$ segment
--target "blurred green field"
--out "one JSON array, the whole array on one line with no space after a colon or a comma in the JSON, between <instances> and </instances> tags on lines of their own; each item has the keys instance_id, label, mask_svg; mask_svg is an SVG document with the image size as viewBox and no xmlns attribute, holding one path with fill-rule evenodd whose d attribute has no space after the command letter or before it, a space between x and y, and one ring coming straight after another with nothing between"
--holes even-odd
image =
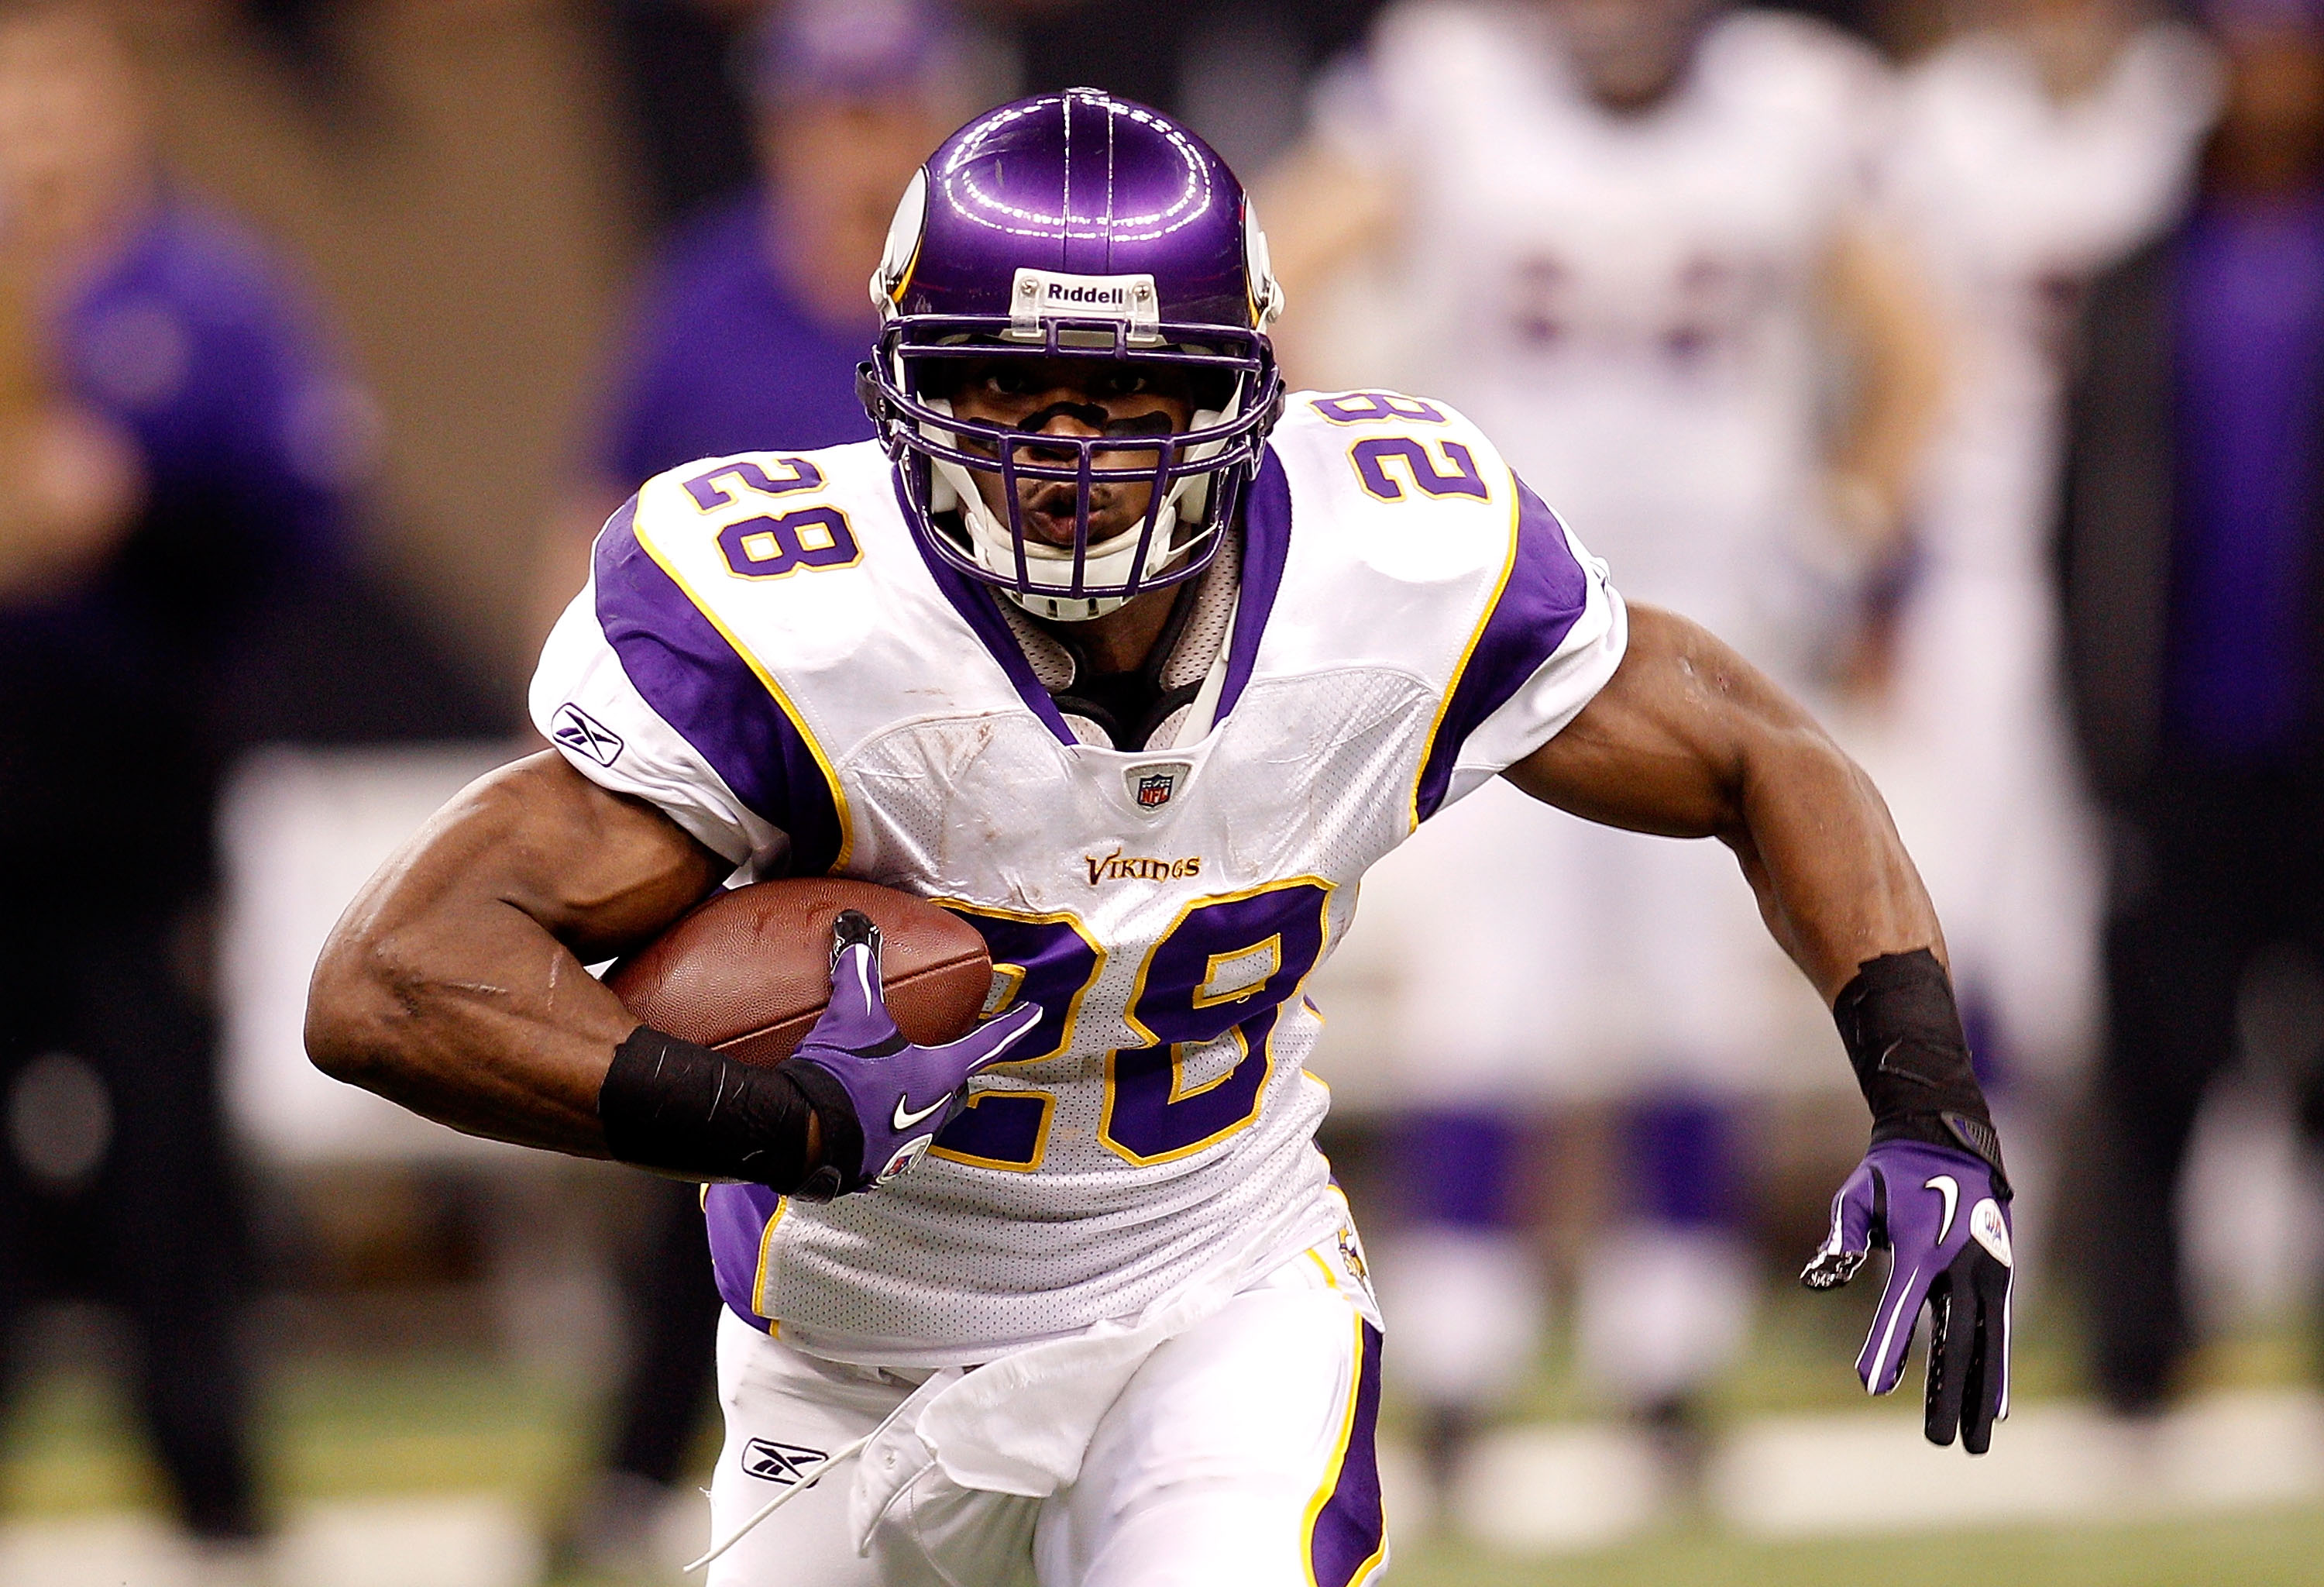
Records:
<instances>
[{"instance_id":1,"label":"blurred green field","mask_svg":"<svg viewBox=\"0 0 2324 1587\"><path fill-rule=\"evenodd\" d=\"M1775 1543L1746 1539L1696 1525L1670 1527L1616 1547L1544 1560L1508 1558L1410 1536L1400 1541L1391 1579L1401 1587L2125 1587L2324 1582L2324 1507L2153 1524L1966 1530L1881 1538ZM595 1444L600 1407L593 1387L550 1369L516 1367L475 1352L412 1352L297 1358L269 1373L262 1396L264 1478L280 1506L371 1495L494 1492L548 1527L570 1499ZM10 1517L55 1518L156 1507L160 1491L118 1386L90 1364L64 1362L34 1374L16 1390L0 1441L0 1500ZM1722 1416L1861 1405L1847 1364L1855 1346L1853 1308L1779 1295L1763 1316L1752 1358L1722 1389L1717 1409ZM2193 1374L2200 1387L2249 1387L2306 1381L2313 1352L2310 1337L2290 1330L2255 1333L2211 1345ZM2025 1355L2021 1383L2029 1400L2074 1393L2080 1384L2070 1333L2052 1328ZM1591 1408L1555 1352L1512 1412L1522 1418L1572 1417ZM706 1427L703 1460L715 1448Z\"/></svg>"},{"instance_id":2,"label":"blurred green field","mask_svg":"<svg viewBox=\"0 0 2324 1587\"><path fill-rule=\"evenodd\" d=\"M1515 1561L1458 1548L1416 1548L1399 1552L1390 1579L1399 1587L2312 1587L2324 1578L2324 1508L2191 1523L2064 1530L2032 1529L1943 1533L1868 1540L1770 1545L1714 1536L1675 1536L1551 1561Z\"/></svg>"}]
</instances>

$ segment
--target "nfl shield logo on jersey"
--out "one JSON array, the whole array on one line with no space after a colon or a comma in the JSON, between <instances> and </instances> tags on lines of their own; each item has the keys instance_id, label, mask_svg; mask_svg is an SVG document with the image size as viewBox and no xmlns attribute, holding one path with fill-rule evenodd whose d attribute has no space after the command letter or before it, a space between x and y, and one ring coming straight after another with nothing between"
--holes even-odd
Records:
<instances>
[{"instance_id":1,"label":"nfl shield logo on jersey","mask_svg":"<svg viewBox=\"0 0 2324 1587\"><path fill-rule=\"evenodd\" d=\"M1141 812L1154 812L1169 804L1190 768L1185 764L1162 764L1130 768L1126 775L1133 802Z\"/></svg>"}]
</instances>

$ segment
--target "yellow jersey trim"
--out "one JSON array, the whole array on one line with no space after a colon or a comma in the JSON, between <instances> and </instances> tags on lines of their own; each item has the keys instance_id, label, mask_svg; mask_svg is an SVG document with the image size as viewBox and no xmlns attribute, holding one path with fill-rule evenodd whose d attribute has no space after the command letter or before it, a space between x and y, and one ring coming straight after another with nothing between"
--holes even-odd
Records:
<instances>
[{"instance_id":1,"label":"yellow jersey trim","mask_svg":"<svg viewBox=\"0 0 2324 1587\"><path fill-rule=\"evenodd\" d=\"M762 1232L757 1264L752 1291L752 1307L761 1317L769 1319L770 1334L775 1329L768 1291L771 1275L772 1248L774 1236L790 1207L788 1196L779 1198Z\"/></svg>"},{"instance_id":2,"label":"yellow jersey trim","mask_svg":"<svg viewBox=\"0 0 2324 1587\"><path fill-rule=\"evenodd\" d=\"M1425 777L1437 739L1463 677L1495 614L1514 572L1519 547L1519 514L1523 500L1511 472L1511 503L1507 545L1500 573L1452 674L1423 744L1415 770L1408 804L1408 831L1416 831L1421 820L1418 806L1421 780Z\"/></svg>"}]
</instances>

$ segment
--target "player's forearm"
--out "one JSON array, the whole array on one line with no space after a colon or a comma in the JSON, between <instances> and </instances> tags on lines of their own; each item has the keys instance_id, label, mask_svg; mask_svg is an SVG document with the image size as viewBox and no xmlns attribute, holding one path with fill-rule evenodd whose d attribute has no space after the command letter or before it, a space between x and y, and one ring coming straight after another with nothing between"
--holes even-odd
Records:
<instances>
[{"instance_id":1,"label":"player's forearm","mask_svg":"<svg viewBox=\"0 0 2324 1587\"><path fill-rule=\"evenodd\" d=\"M463 1130L592 1157L607 1153L597 1112L599 1092L615 1048L639 1022L584 966L584 958L612 957L656 934L715 884L720 863L659 816L590 786L552 752L503 769L466 790L370 882L335 928L318 962L309 996L307 1039L313 1060L327 1072Z\"/></svg>"},{"instance_id":2,"label":"player's forearm","mask_svg":"<svg viewBox=\"0 0 2324 1587\"><path fill-rule=\"evenodd\" d=\"M1934 912L1877 790L1809 715L1729 647L1689 620L1648 604L1629 607L1629 644L1618 671L1577 719L1507 775L1530 794L1585 818L1667 837L1720 837L1738 853L1772 932L1828 1000L1837 995L1868 958L1924 948L1943 955Z\"/></svg>"},{"instance_id":3,"label":"player's forearm","mask_svg":"<svg viewBox=\"0 0 2324 1587\"><path fill-rule=\"evenodd\" d=\"M1869 959L1925 948L1944 958L1941 932L1933 908L1878 793L1866 775L1802 713L1794 721L1770 723L1749 735L1732 784L1732 816L1719 834L1737 853L1772 933L1830 1003Z\"/></svg>"},{"instance_id":4,"label":"player's forearm","mask_svg":"<svg viewBox=\"0 0 2324 1587\"><path fill-rule=\"evenodd\" d=\"M1872 1116L1872 1143L1912 1142L1969 1153L1983 1161L2003 1202L2010 1195L2000 1140L1974 1068L1946 965L1941 930L1924 889L1870 780L1810 724L1805 734L1780 735L1751 749L1739 793L1740 827L1720 835L1735 845L1775 934L1831 1006L1852 1069Z\"/></svg>"},{"instance_id":5,"label":"player's forearm","mask_svg":"<svg viewBox=\"0 0 2324 1587\"><path fill-rule=\"evenodd\" d=\"M318 964L309 1003L306 1039L313 1059L325 1072L464 1131L584 1156L607 1156L596 1099L616 1046L639 1022L560 945L519 911L495 901L433 918L344 922Z\"/></svg>"}]
</instances>

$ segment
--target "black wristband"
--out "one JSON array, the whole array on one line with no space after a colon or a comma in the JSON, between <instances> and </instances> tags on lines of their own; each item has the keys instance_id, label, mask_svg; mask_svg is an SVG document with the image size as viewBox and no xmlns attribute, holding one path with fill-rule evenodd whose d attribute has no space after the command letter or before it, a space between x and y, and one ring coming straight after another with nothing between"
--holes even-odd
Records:
<instances>
[{"instance_id":1,"label":"black wristband","mask_svg":"<svg viewBox=\"0 0 2324 1587\"><path fill-rule=\"evenodd\" d=\"M786 1060L772 1072L790 1080L813 1110L818 1121L820 1135L819 1165L807 1174L791 1194L814 1201L828 1201L835 1195L862 1188L865 1183L861 1169L864 1151L862 1131L852 1100L841 1082L825 1068L793 1058Z\"/></svg>"},{"instance_id":2,"label":"black wristband","mask_svg":"<svg viewBox=\"0 0 2324 1587\"><path fill-rule=\"evenodd\" d=\"M1987 1161L1997 1176L1997 1188L2007 1195L1999 1140L1974 1070L1950 978L1931 950L1924 949L1867 960L1834 1002L1834 1016L1860 1088L1873 1114L1873 1143L1904 1139L1965 1149Z\"/></svg>"},{"instance_id":3,"label":"black wristband","mask_svg":"<svg viewBox=\"0 0 2324 1587\"><path fill-rule=\"evenodd\" d=\"M816 1167L807 1157L811 1103L793 1076L780 1070L755 1067L641 1024L617 1048L598 1096L598 1112L610 1154L624 1163L690 1176L753 1182L787 1193L796 1190Z\"/></svg>"}]
</instances>

